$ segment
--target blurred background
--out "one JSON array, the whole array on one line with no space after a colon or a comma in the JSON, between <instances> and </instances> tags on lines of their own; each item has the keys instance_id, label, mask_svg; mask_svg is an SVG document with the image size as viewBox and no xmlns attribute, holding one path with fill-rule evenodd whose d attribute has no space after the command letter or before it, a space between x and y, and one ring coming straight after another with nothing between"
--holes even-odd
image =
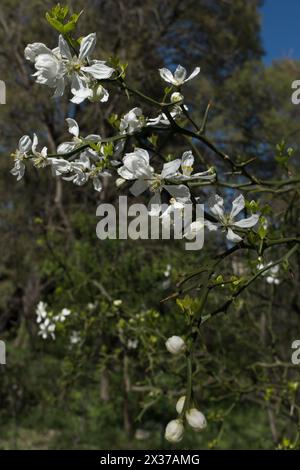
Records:
<instances>
[{"instance_id":1,"label":"blurred background","mask_svg":"<svg viewBox=\"0 0 300 470\"><path fill-rule=\"evenodd\" d=\"M34 83L32 66L25 61L23 50L28 43L43 42L53 49L57 44L57 35L43 18L54 2L46 0L0 0L0 79L6 82L8 104L0 106L0 337L7 344L7 364L0 366L0 449L135 449L170 448L163 438L164 426L173 417L176 400L185 390L185 366L170 358L164 346L165 337L184 332L183 312L196 297L186 299L183 307L172 301L160 302L173 293L182 277L196 270L210 254L224 247L224 240L207 239L204 253L186 252L181 242L97 240L95 208L102 201L114 203L120 193L108 180L100 194L87 187L80 188L52 177L49 171L30 168L18 184L10 172L13 153L21 136L35 131L53 153L58 143L68 140L64 118L71 116L78 120L82 135L98 133L103 136L114 135L108 118L114 113L123 114L141 103L112 89L108 104L74 106L65 98L51 100L52 90ZM81 36L97 31L96 57L107 59L115 55L128 64L127 80L134 87L158 99L164 90L157 68L181 64L189 70L201 65L201 74L186 87L184 95L196 121L200 122L208 102L213 102L207 129L210 137L229 154L257 159L253 167L257 174L276 179L281 177L277 144L283 141L295 149L294 166L298 161L300 108L291 103L291 83L300 78L298 31L299 6L294 1L224 0L80 0L66 2L75 12L85 9L79 25ZM197 398L210 423L202 435L187 432L178 449L231 448L291 448L298 430L299 368L290 367L291 343L300 333L300 312L298 258L292 274L288 271L283 274L279 285L261 280L235 304L229 315L214 319L203 331L197 350L196 386ZM36 307L41 300L56 314L66 307L72 312L60 326L55 339L44 340L38 333ZM242 276L246 269L245 261L233 256L230 266L224 267L230 275ZM276 201L267 193L263 202L272 206L274 219L285 207L285 196ZM169 149L177 156L187 149L185 142L174 140ZM298 222L299 214L292 211L286 221L286 232ZM221 303L224 293L216 293L215 304ZM144 114L152 112L143 105ZM199 145L199 152L208 152Z\"/></svg>"}]
</instances>

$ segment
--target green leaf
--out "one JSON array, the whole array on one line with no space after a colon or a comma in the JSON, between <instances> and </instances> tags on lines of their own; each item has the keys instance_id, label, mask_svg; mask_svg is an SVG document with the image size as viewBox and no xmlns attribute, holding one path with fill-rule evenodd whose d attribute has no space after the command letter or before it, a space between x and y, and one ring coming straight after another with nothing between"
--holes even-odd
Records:
<instances>
[{"instance_id":1,"label":"green leaf","mask_svg":"<svg viewBox=\"0 0 300 470\"><path fill-rule=\"evenodd\" d=\"M63 26L64 35L65 34L66 34L74 30L76 26L76 22L72 21L69 22Z\"/></svg>"},{"instance_id":2,"label":"green leaf","mask_svg":"<svg viewBox=\"0 0 300 470\"><path fill-rule=\"evenodd\" d=\"M46 15L46 19L51 26L58 31L63 34L64 34L64 25L58 20L50 16L50 15L47 11Z\"/></svg>"}]
</instances>

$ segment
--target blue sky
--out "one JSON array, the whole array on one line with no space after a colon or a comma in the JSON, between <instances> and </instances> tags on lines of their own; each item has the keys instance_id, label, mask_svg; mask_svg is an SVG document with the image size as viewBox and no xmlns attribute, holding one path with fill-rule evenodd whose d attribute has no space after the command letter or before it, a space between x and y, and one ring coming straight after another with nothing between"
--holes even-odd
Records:
<instances>
[{"instance_id":1,"label":"blue sky","mask_svg":"<svg viewBox=\"0 0 300 470\"><path fill-rule=\"evenodd\" d=\"M300 59L300 0L265 0L265 4L262 8L262 36L264 48L266 52L265 61L269 65L273 59L278 59L288 57L295 59Z\"/></svg>"}]
</instances>

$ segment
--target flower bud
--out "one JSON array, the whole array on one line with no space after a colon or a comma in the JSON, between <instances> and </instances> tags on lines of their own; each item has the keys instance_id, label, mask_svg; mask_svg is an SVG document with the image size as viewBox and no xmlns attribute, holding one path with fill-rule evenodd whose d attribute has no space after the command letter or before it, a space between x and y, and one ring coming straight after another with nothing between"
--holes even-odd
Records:
<instances>
[{"instance_id":1,"label":"flower bud","mask_svg":"<svg viewBox=\"0 0 300 470\"><path fill-rule=\"evenodd\" d=\"M169 422L166 427L165 432L165 437L169 442L174 443L180 442L183 436L184 430L184 428L182 422L180 419L176 419Z\"/></svg>"},{"instance_id":2,"label":"flower bud","mask_svg":"<svg viewBox=\"0 0 300 470\"><path fill-rule=\"evenodd\" d=\"M189 425L196 431L200 431L206 428L207 424L205 416L198 410L195 408L191 408L186 414L186 418Z\"/></svg>"},{"instance_id":3,"label":"flower bud","mask_svg":"<svg viewBox=\"0 0 300 470\"><path fill-rule=\"evenodd\" d=\"M115 183L117 188L121 187L126 181L125 179L121 178L117 178Z\"/></svg>"},{"instance_id":4,"label":"flower bud","mask_svg":"<svg viewBox=\"0 0 300 470\"><path fill-rule=\"evenodd\" d=\"M171 102L173 103L177 103L177 104L183 101L184 98L182 94L178 92L174 92L173 94L172 92L171 98Z\"/></svg>"},{"instance_id":5,"label":"flower bud","mask_svg":"<svg viewBox=\"0 0 300 470\"><path fill-rule=\"evenodd\" d=\"M183 397L180 397L176 404L176 410L178 414L181 414L183 410L186 398L186 396L181 396Z\"/></svg>"},{"instance_id":6,"label":"flower bud","mask_svg":"<svg viewBox=\"0 0 300 470\"><path fill-rule=\"evenodd\" d=\"M185 347L185 343L183 339L181 337L177 336L173 336L169 338L168 339L165 344L168 351L172 354L178 354L184 351Z\"/></svg>"}]
</instances>

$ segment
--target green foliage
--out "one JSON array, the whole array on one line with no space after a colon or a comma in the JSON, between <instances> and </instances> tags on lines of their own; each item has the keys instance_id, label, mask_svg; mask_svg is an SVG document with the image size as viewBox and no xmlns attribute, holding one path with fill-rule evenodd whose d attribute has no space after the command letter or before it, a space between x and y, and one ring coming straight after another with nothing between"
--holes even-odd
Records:
<instances>
[{"instance_id":1,"label":"green foliage","mask_svg":"<svg viewBox=\"0 0 300 470\"><path fill-rule=\"evenodd\" d=\"M79 19L83 12L83 9L80 13L69 15L68 19L69 10L69 6L61 6L59 3L48 12L46 12L46 19L51 26L56 30L62 34L68 36L76 27Z\"/></svg>"}]
</instances>

